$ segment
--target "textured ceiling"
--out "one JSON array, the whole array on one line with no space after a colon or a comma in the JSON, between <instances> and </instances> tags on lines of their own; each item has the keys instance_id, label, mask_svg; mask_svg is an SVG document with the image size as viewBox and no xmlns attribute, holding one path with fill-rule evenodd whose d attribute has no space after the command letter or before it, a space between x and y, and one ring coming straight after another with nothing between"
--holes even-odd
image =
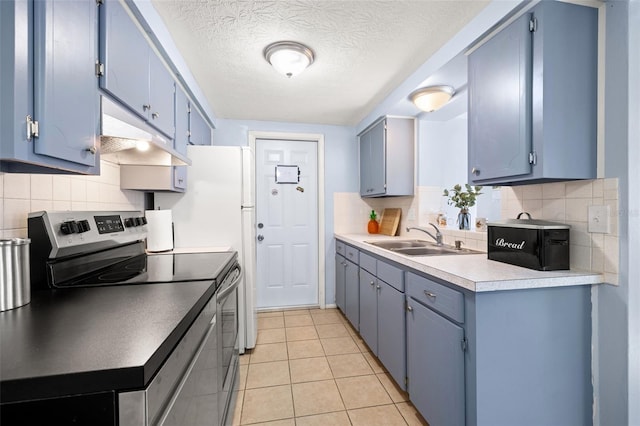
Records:
<instances>
[{"instance_id":1,"label":"textured ceiling","mask_svg":"<svg viewBox=\"0 0 640 426\"><path fill-rule=\"evenodd\" d=\"M151 0L218 118L349 125L355 125L393 90L484 8L489 1L395 1L267 0ZM315 51L317 61L299 76L289 79L275 72L262 56L265 45L281 40L292 40L304 43Z\"/></svg>"}]
</instances>

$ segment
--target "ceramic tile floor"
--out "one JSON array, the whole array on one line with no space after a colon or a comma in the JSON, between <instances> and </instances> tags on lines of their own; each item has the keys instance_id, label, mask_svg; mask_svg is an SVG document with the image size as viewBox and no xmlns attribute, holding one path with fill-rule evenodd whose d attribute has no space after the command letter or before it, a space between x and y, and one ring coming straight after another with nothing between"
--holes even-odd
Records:
<instances>
[{"instance_id":1,"label":"ceramic tile floor","mask_svg":"<svg viewBox=\"0 0 640 426\"><path fill-rule=\"evenodd\" d=\"M258 313L258 338L256 347L240 357L240 388L232 425L312 426L364 425L368 426L423 425L427 424L408 400L408 395L401 391L344 316L336 309L304 309Z\"/></svg>"}]
</instances>

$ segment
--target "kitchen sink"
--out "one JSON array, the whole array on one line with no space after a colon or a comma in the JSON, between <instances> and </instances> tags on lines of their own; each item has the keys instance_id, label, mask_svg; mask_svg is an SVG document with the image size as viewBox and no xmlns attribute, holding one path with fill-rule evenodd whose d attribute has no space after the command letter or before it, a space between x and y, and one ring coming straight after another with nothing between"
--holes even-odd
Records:
<instances>
[{"instance_id":1,"label":"kitchen sink","mask_svg":"<svg viewBox=\"0 0 640 426\"><path fill-rule=\"evenodd\" d=\"M465 248L457 249L452 246L438 246L435 244L428 241L420 240L402 240L398 241L380 241L366 242L369 244L400 254L411 256L425 256L448 255L473 254L481 254L482 252Z\"/></svg>"},{"instance_id":2,"label":"kitchen sink","mask_svg":"<svg viewBox=\"0 0 640 426\"><path fill-rule=\"evenodd\" d=\"M391 250L406 248L414 248L427 247L432 245L430 242L421 240L402 240L398 241L379 241L367 242L367 243L384 249Z\"/></svg>"}]
</instances>

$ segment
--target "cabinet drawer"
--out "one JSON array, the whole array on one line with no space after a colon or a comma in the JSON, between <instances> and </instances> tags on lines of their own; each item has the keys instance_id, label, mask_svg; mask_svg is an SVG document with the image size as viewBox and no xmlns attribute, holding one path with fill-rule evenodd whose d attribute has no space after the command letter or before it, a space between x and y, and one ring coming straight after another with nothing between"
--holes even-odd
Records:
<instances>
[{"instance_id":1,"label":"cabinet drawer","mask_svg":"<svg viewBox=\"0 0 640 426\"><path fill-rule=\"evenodd\" d=\"M377 277L401 292L405 292L404 279L404 274L402 269L380 260L377 260L377 266L376 264L377 272Z\"/></svg>"},{"instance_id":2,"label":"cabinet drawer","mask_svg":"<svg viewBox=\"0 0 640 426\"><path fill-rule=\"evenodd\" d=\"M375 276L377 275L377 271L376 266L377 260L373 257L365 253L360 253L360 267L366 270Z\"/></svg>"},{"instance_id":3,"label":"cabinet drawer","mask_svg":"<svg viewBox=\"0 0 640 426\"><path fill-rule=\"evenodd\" d=\"M438 312L460 323L464 323L464 295L460 292L449 288L424 277L409 273L408 276L407 292L409 296Z\"/></svg>"},{"instance_id":4,"label":"cabinet drawer","mask_svg":"<svg viewBox=\"0 0 640 426\"><path fill-rule=\"evenodd\" d=\"M339 241L336 240L336 253L337 253L343 256L346 256L346 246L343 242Z\"/></svg>"},{"instance_id":5,"label":"cabinet drawer","mask_svg":"<svg viewBox=\"0 0 640 426\"><path fill-rule=\"evenodd\" d=\"M346 254L345 255L346 259L356 264L360 263L359 262L359 253L357 249L348 245L345 245L345 250Z\"/></svg>"}]
</instances>

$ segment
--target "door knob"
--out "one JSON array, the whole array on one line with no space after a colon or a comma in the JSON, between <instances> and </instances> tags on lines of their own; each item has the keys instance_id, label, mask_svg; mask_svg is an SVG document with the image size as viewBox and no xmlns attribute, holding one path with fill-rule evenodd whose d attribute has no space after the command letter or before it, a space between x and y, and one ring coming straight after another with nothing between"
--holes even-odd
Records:
<instances>
[{"instance_id":1,"label":"door knob","mask_svg":"<svg viewBox=\"0 0 640 426\"><path fill-rule=\"evenodd\" d=\"M264 227L263 223L258 223L257 226L260 230L261 229Z\"/></svg>"},{"instance_id":2,"label":"door knob","mask_svg":"<svg viewBox=\"0 0 640 426\"><path fill-rule=\"evenodd\" d=\"M264 236L262 235L258 235L257 238L258 241L262 241L264 240Z\"/></svg>"}]
</instances>

